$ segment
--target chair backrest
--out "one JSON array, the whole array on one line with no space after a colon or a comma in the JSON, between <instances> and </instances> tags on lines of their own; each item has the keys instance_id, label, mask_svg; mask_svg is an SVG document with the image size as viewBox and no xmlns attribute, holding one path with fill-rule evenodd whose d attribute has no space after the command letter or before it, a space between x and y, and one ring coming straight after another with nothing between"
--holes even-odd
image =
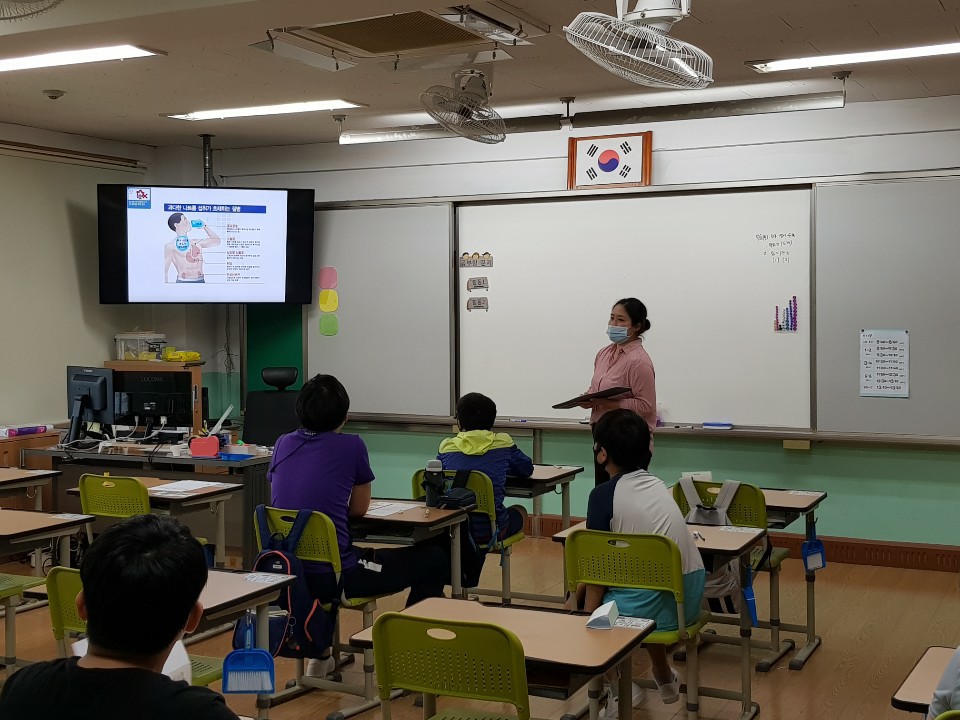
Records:
<instances>
[{"instance_id":1,"label":"chair backrest","mask_svg":"<svg viewBox=\"0 0 960 720\"><path fill-rule=\"evenodd\" d=\"M324 514L314 510L295 549L295 555L301 560L329 563L336 574L341 572L341 563L336 528L332 520ZM278 533L285 536L290 532L298 511L266 507L267 523L271 534ZM258 525L254 517L254 523L258 549L262 551L263 543Z\"/></svg>"},{"instance_id":2,"label":"chair backrest","mask_svg":"<svg viewBox=\"0 0 960 720\"><path fill-rule=\"evenodd\" d=\"M53 634L57 642L60 657L67 657L66 638L66 632L82 633L86 632L86 621L80 618L76 605L76 597L82 589L80 570L56 566L50 570L46 579L46 583Z\"/></svg>"},{"instance_id":3,"label":"chair backrest","mask_svg":"<svg viewBox=\"0 0 960 720\"><path fill-rule=\"evenodd\" d=\"M245 443L269 446L274 446L280 436L296 430L300 424L296 411L296 402L300 391L290 390L267 390L265 391L252 391L247 394L244 417L243 439Z\"/></svg>"},{"instance_id":4,"label":"chair backrest","mask_svg":"<svg viewBox=\"0 0 960 720\"><path fill-rule=\"evenodd\" d=\"M390 612L380 615L373 627L373 645L379 698L389 702L390 691L395 688L424 693L512 704L516 709L519 720L529 720L530 714L524 652L519 639L509 630L492 624L463 621L444 621Z\"/></svg>"},{"instance_id":5,"label":"chair backrest","mask_svg":"<svg viewBox=\"0 0 960 720\"><path fill-rule=\"evenodd\" d=\"M949 710L936 716L935 720L960 720L960 710Z\"/></svg>"},{"instance_id":6,"label":"chair backrest","mask_svg":"<svg viewBox=\"0 0 960 720\"><path fill-rule=\"evenodd\" d=\"M466 486L476 494L477 502L477 509L472 512L485 514L490 521L492 529L497 527L497 517L495 497L492 482L488 475L480 471L471 470ZM412 478L412 495L415 500L424 496L425 492L421 484L424 476L424 468L415 472ZM451 479L457 475L455 470L444 470L444 475Z\"/></svg>"},{"instance_id":7,"label":"chair backrest","mask_svg":"<svg viewBox=\"0 0 960 720\"><path fill-rule=\"evenodd\" d=\"M668 537L656 534L628 534L585 529L575 531L567 536L564 546L564 559L567 589L574 593L579 583L670 592L676 601L679 628L685 628L684 590L681 553L676 543Z\"/></svg>"},{"instance_id":8,"label":"chair backrest","mask_svg":"<svg viewBox=\"0 0 960 720\"><path fill-rule=\"evenodd\" d=\"M148 492L146 487L140 480L131 477L85 474L80 477L79 488L82 513L101 517L124 518L151 512Z\"/></svg>"},{"instance_id":9,"label":"chair backrest","mask_svg":"<svg viewBox=\"0 0 960 720\"><path fill-rule=\"evenodd\" d=\"M762 492L757 486L741 482L727 510L727 516L732 524L738 526L761 528L767 529L767 518L765 498ZM694 479L693 484L704 506L712 506L723 483L719 482ZM679 483L673 486L673 497L685 517L689 513L690 507Z\"/></svg>"}]
</instances>

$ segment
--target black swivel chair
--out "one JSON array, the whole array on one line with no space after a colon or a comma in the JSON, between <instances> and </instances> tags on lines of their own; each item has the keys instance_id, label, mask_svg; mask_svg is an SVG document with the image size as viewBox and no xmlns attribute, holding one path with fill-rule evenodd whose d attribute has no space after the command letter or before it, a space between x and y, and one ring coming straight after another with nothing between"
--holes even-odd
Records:
<instances>
[{"instance_id":1,"label":"black swivel chair","mask_svg":"<svg viewBox=\"0 0 960 720\"><path fill-rule=\"evenodd\" d=\"M294 367L268 367L261 370L261 377L264 383L277 389L274 390L256 391L247 393L243 437L243 441L247 443L268 446L273 446L281 435L296 430L299 426L299 420L296 414L296 401L300 391L285 389L298 379L298 369Z\"/></svg>"}]
</instances>

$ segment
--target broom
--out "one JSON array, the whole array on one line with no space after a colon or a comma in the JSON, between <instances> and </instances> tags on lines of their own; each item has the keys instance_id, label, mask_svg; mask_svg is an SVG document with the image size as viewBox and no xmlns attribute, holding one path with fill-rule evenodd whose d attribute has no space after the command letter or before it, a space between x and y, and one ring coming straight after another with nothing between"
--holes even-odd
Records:
<instances>
[{"instance_id":1,"label":"broom","mask_svg":"<svg viewBox=\"0 0 960 720\"><path fill-rule=\"evenodd\" d=\"M225 657L223 665L222 693L271 694L275 689L275 675L274 660L268 651L253 647L254 628L252 611L247 610L244 620L244 648L234 650Z\"/></svg>"}]
</instances>

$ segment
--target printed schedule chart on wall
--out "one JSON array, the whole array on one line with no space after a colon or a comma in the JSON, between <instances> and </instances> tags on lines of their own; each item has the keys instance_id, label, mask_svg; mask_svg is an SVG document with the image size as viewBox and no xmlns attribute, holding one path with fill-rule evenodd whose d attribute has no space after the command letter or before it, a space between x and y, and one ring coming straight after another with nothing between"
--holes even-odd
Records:
<instances>
[{"instance_id":1,"label":"printed schedule chart on wall","mask_svg":"<svg viewBox=\"0 0 960 720\"><path fill-rule=\"evenodd\" d=\"M860 397L909 397L909 335L907 330L884 330L866 329L860 331Z\"/></svg>"}]
</instances>

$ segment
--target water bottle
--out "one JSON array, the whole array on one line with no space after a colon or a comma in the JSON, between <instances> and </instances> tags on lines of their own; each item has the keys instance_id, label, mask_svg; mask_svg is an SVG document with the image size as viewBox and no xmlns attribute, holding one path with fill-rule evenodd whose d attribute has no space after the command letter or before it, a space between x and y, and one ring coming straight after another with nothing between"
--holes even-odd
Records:
<instances>
[{"instance_id":1,"label":"water bottle","mask_svg":"<svg viewBox=\"0 0 960 720\"><path fill-rule=\"evenodd\" d=\"M423 486L426 494L426 507L437 507L444 483L445 478L441 461L436 458L427 462L424 474Z\"/></svg>"}]
</instances>

